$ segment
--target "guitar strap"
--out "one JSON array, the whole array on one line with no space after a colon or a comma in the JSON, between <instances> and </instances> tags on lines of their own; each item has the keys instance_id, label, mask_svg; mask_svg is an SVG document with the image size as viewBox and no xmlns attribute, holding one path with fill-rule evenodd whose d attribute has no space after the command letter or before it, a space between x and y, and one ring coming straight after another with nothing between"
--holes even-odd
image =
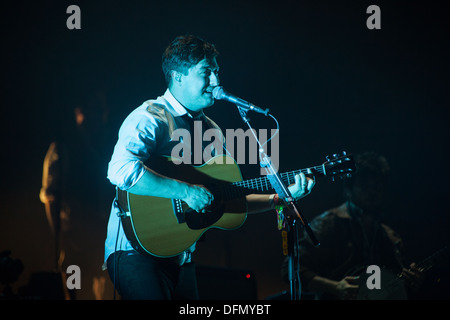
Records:
<instances>
[{"instance_id":1,"label":"guitar strap","mask_svg":"<svg viewBox=\"0 0 450 320\"><path fill-rule=\"evenodd\" d=\"M167 123L169 136L172 136L172 134L177 128L173 115L170 113L164 105L155 103L148 104L147 111L157 118Z\"/></svg>"},{"instance_id":2,"label":"guitar strap","mask_svg":"<svg viewBox=\"0 0 450 320\"><path fill-rule=\"evenodd\" d=\"M178 127L174 117L172 113L162 104L151 103L146 110L153 115L167 124L168 128L168 133L171 137L173 133ZM190 132L194 133L193 132L193 121L202 121L203 126L201 135L203 138L203 133L208 129L216 129L220 134L220 138L222 142L223 149L221 154L223 154L223 150L230 155L230 154L226 149L225 141L225 137L222 131L218 125L213 120L208 117L202 112L199 117L193 118L188 114L183 115L182 117L186 117L191 124ZM217 152L215 152L214 156L220 154ZM202 145L204 148L205 141L203 141ZM207 144L210 142L206 141L206 142Z\"/></svg>"}]
</instances>

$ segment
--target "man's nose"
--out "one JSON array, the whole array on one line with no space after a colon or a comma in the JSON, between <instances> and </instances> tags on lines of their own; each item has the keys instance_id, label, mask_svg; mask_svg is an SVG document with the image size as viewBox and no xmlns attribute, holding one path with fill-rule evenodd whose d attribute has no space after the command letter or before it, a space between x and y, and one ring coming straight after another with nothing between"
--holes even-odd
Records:
<instances>
[{"instance_id":1,"label":"man's nose","mask_svg":"<svg viewBox=\"0 0 450 320\"><path fill-rule=\"evenodd\" d=\"M210 85L211 87L215 87L219 85L220 83L219 77L217 73L212 72L209 79Z\"/></svg>"}]
</instances>

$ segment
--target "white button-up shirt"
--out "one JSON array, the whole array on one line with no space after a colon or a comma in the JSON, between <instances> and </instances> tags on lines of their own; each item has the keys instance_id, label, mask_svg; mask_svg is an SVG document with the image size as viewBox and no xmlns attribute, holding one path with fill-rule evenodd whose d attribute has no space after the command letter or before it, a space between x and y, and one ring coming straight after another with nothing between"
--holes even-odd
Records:
<instances>
[{"instance_id":1,"label":"white button-up shirt","mask_svg":"<svg viewBox=\"0 0 450 320\"><path fill-rule=\"evenodd\" d=\"M120 128L117 142L110 162L108 168L108 178L112 184L123 190L127 190L136 184L143 175L146 169L144 163L148 160L151 155L161 155L170 156L173 148L180 141L172 141L167 119L161 112L162 108L158 108L159 112L150 112L155 105L163 106L172 115L176 129L185 129L190 130L191 120L188 118L192 118L185 108L176 100L168 89L164 95L159 97L155 100L148 100L129 114ZM134 250L125 235L119 217L120 210L114 202L113 203L108 224L107 235L105 243L105 262L110 254L118 250Z\"/></svg>"}]
</instances>

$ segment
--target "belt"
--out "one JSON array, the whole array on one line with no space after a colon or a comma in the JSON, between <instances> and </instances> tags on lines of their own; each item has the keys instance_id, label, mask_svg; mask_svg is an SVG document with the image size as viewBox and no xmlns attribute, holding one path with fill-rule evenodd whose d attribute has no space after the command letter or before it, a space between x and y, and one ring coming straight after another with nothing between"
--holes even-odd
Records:
<instances>
[{"instance_id":1,"label":"belt","mask_svg":"<svg viewBox=\"0 0 450 320\"><path fill-rule=\"evenodd\" d=\"M165 257L158 257L150 255L147 256L153 258L160 260L159 259L173 262L179 266L183 266L184 264L191 263L192 261L192 252L187 250L175 256L171 257L163 258ZM131 251L125 251L123 252L127 255L139 255L142 253L133 250Z\"/></svg>"}]
</instances>

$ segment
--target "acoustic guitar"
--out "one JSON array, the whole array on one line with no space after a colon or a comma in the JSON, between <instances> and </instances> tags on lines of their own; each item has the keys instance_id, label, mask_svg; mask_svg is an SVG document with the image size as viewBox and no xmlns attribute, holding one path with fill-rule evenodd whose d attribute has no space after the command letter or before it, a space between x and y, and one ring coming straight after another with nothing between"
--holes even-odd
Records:
<instances>
[{"instance_id":1,"label":"acoustic guitar","mask_svg":"<svg viewBox=\"0 0 450 320\"><path fill-rule=\"evenodd\" d=\"M247 213L245 195L257 193L273 193L273 189L267 176L243 181L239 167L233 158L224 155L211 158L205 165L197 166L185 164L175 164L171 158L161 157L152 161L149 165L155 171L165 176L193 184L206 186L214 196L214 201L205 213L199 213L193 210L183 200L138 195L117 189L116 201L122 210L121 218L125 234L132 245L137 251L160 257L168 257L177 255L184 251L194 244L204 232L211 228L230 230L238 228L246 221ZM346 177L356 170L352 156L344 153L335 154L331 157L327 157L327 161L321 165L280 174L281 179L289 185L295 182L294 176L301 172L315 176Z\"/></svg>"}]
</instances>

